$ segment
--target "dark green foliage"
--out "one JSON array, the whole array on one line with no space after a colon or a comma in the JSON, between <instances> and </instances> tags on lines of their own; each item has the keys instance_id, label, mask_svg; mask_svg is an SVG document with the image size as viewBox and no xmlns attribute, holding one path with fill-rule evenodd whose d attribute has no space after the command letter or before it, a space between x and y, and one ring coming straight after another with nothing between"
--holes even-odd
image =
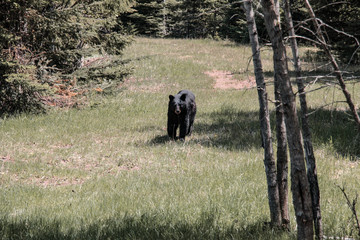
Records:
<instances>
[{"instance_id":1,"label":"dark green foliage","mask_svg":"<svg viewBox=\"0 0 360 240\"><path fill-rule=\"evenodd\" d=\"M355 37L360 40L360 1L356 0L348 0L340 4L330 5L331 4L337 3L340 1L330 0L321 0L314 3L317 9L320 9L316 13L318 17L324 21L325 23L338 30L342 31ZM335 31L330 28L326 28L328 39L331 44L336 52L339 59L344 63L346 63L351 60L351 63L354 64L360 63L360 51L351 58L355 50L359 47L356 42L353 38L341 33ZM328 7L323 7L328 5Z\"/></svg>"},{"instance_id":2,"label":"dark green foliage","mask_svg":"<svg viewBox=\"0 0 360 240\"><path fill-rule=\"evenodd\" d=\"M316 17L320 19L325 23L322 29L325 31L327 40L338 59L343 63L346 64L351 60L350 64L356 64L360 62L360 50L355 38L360 39L360 1L356 0L336 1L338 0L318 0L320 1L311 0L310 3L315 11ZM293 18L296 24L309 18L309 15L303 4L303 0L296 0L292 2ZM305 36L314 39L316 38L305 28L312 28L310 23L303 25L297 25L302 26L306 27L297 29L297 35Z\"/></svg>"},{"instance_id":3,"label":"dark green foliage","mask_svg":"<svg viewBox=\"0 0 360 240\"><path fill-rule=\"evenodd\" d=\"M136 32L141 35L154 36L160 36L162 31L161 26L163 16L162 7L163 9L162 2L164 1L158 0L138 0L136 4L132 7L132 11L128 13L121 16L121 21L126 24L130 27L130 23L136 24Z\"/></svg>"},{"instance_id":4,"label":"dark green foliage","mask_svg":"<svg viewBox=\"0 0 360 240\"><path fill-rule=\"evenodd\" d=\"M169 5L168 19L169 31L169 35L173 37L200 38L213 38L215 39L220 37L225 38L229 36L226 31L228 30L227 25L227 14L232 8L231 2L230 4L228 0L221 0L217 1L209 0L198 0L194 1L186 0L181 1L177 1L177 4Z\"/></svg>"},{"instance_id":5,"label":"dark green foliage","mask_svg":"<svg viewBox=\"0 0 360 240\"><path fill-rule=\"evenodd\" d=\"M2 50L0 70L2 115L6 113L21 112L40 107L41 92L48 86L52 87L64 80L81 78L83 84L80 88L91 86L112 80L112 85L116 85L129 71L122 62L117 60L125 46L130 42L130 38L122 32L122 28L118 25L117 17L129 7L129 1L101 0L80 1L60 0L55 1L45 0L38 1L34 0L7 0L0 2L0 37ZM99 70L99 66L88 65L84 68L84 61L94 55L116 61L107 65L104 70ZM82 76L76 76L80 71ZM107 68L117 66L111 70Z\"/></svg>"},{"instance_id":6,"label":"dark green foliage","mask_svg":"<svg viewBox=\"0 0 360 240\"><path fill-rule=\"evenodd\" d=\"M137 0L135 5L132 8L131 12L122 14L120 18L122 23L132 30L141 35L160 37L191 38L211 38L216 39L220 38L233 40L237 42L248 42L248 35L245 15L242 9L242 2L235 0ZM264 29L261 18L258 17L260 33L264 33L262 36L266 35L261 29Z\"/></svg>"},{"instance_id":7,"label":"dark green foliage","mask_svg":"<svg viewBox=\"0 0 360 240\"><path fill-rule=\"evenodd\" d=\"M179 6L179 8L182 13L181 18L179 22L183 22L184 26L182 29L184 31L180 34L184 34L188 38L203 38L211 36L215 38L217 25L216 23L219 17L217 16L219 9L217 7L221 4L220 1L194 0L196 1L188 0L183 0Z\"/></svg>"},{"instance_id":8,"label":"dark green foliage","mask_svg":"<svg viewBox=\"0 0 360 240\"><path fill-rule=\"evenodd\" d=\"M15 62L5 61L0 61L0 117L9 114L13 114L21 112L33 112L37 113L43 111L43 108L40 102L38 101L38 97L41 92L45 91L45 88L39 84L34 80L34 70L29 67L19 64Z\"/></svg>"},{"instance_id":9,"label":"dark green foliage","mask_svg":"<svg viewBox=\"0 0 360 240\"><path fill-rule=\"evenodd\" d=\"M129 29L141 35L160 37L193 38L216 38L229 39L243 43L248 43L248 35L245 15L242 8L243 2L235 0L137 0L131 11L120 16L121 22ZM311 1L311 3L316 11L316 16L332 27L350 34L357 38L360 38L360 34L358 30L360 27L360 1L354 0L341 1L333 0L325 0L315 1ZM328 27L325 27L328 39L337 55L342 61L347 63L351 59L353 64L359 62L360 50L353 56L354 52L357 48L356 42L353 38L337 32ZM306 28L301 28L299 23L309 18L307 11L303 4L303 0L295 0L290 2L292 3L292 12L293 18L297 27L297 34L303 36L313 38L310 32L303 29L308 28L311 24L301 25ZM267 36L261 15L256 13L257 28L260 40L267 41ZM261 13L258 4L254 0L254 8ZM300 43L310 44L309 42L299 38Z\"/></svg>"},{"instance_id":10,"label":"dark green foliage","mask_svg":"<svg viewBox=\"0 0 360 240\"><path fill-rule=\"evenodd\" d=\"M220 30L220 36L224 38L228 38L237 42L248 43L249 41L248 35L248 30L246 22L246 16L242 9L243 3L236 0L229 0L229 5L224 12L224 22L221 27Z\"/></svg>"}]
</instances>

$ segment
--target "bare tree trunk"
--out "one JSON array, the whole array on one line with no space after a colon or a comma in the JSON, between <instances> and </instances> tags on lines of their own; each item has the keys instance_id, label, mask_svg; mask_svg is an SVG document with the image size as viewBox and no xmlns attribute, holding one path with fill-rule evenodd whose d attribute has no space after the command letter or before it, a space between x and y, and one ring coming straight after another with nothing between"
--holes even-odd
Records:
<instances>
[{"instance_id":1,"label":"bare tree trunk","mask_svg":"<svg viewBox=\"0 0 360 240\"><path fill-rule=\"evenodd\" d=\"M288 70L286 54L286 49L282 37L282 30L275 9L274 0L262 0L261 2L264 14L267 31L271 40L274 54L274 64L275 78L279 83L281 87L281 97L284 109L286 129L291 162L291 188L293 195L293 200L297 224L297 233L298 239L313 239L313 228L312 205L309 184L306 176L306 172L302 139L299 123L297 116L295 97L291 85Z\"/></svg>"},{"instance_id":2,"label":"bare tree trunk","mask_svg":"<svg viewBox=\"0 0 360 240\"><path fill-rule=\"evenodd\" d=\"M304 0L304 2L308 10L313 22L316 32L317 37L322 47L329 59L333 68L338 81L344 95L349 106L350 110L352 113L359 132L360 132L360 118L355 105L354 104L352 100L351 95L347 89L343 78L342 73L337 63L337 62L332 54L330 49L327 43L323 33L313 10L308 0Z\"/></svg>"},{"instance_id":3,"label":"bare tree trunk","mask_svg":"<svg viewBox=\"0 0 360 240\"><path fill-rule=\"evenodd\" d=\"M288 203L288 165L287 146L286 129L284 111L281 98L281 84L276 75L274 75L274 89L276 112L276 125L277 147L277 178L279 190L280 204L281 207L282 221L283 226L290 229L290 221ZM274 4L275 10L277 16L277 20L280 24L280 4L278 0L274 0Z\"/></svg>"},{"instance_id":4,"label":"bare tree trunk","mask_svg":"<svg viewBox=\"0 0 360 240\"><path fill-rule=\"evenodd\" d=\"M277 148L277 179L279 191L280 207L281 208L282 224L285 228L290 229L290 222L288 200L288 167L287 144L286 132L285 119L284 112L281 99L280 88L280 82L275 78L274 92L275 96L276 116L276 126Z\"/></svg>"},{"instance_id":5,"label":"bare tree trunk","mask_svg":"<svg viewBox=\"0 0 360 240\"><path fill-rule=\"evenodd\" d=\"M268 198L270 210L271 223L277 226L281 226L281 216L279 198L279 192L277 182L276 164L274 159L271 133L269 112L268 108L266 86L264 79L260 54L260 50L254 14L252 7L252 1L250 0L244 2L250 40L252 48L254 69L257 87L260 109L259 108L262 141L264 149L264 162L267 180L268 190Z\"/></svg>"},{"instance_id":6,"label":"bare tree trunk","mask_svg":"<svg viewBox=\"0 0 360 240\"><path fill-rule=\"evenodd\" d=\"M317 239L323 239L323 233L321 216L320 203L320 191L317 176L316 161L313 149L311 137L311 133L308 121L308 111L304 84L301 78L301 68L300 61L293 23L291 13L289 2L288 0L285 0L285 16L289 33L291 46L293 55L294 66L296 74L296 81L298 89L301 109L301 119L303 136L303 140L305 152L305 156L307 165L307 174L310 187L312 202L312 206L315 229L315 235Z\"/></svg>"},{"instance_id":7,"label":"bare tree trunk","mask_svg":"<svg viewBox=\"0 0 360 240\"><path fill-rule=\"evenodd\" d=\"M166 14L167 14L166 11L167 13L166 6L166 0L163 0L163 7L162 11L163 15L163 24L162 29L163 27L162 32L164 38L167 34L167 29Z\"/></svg>"}]
</instances>

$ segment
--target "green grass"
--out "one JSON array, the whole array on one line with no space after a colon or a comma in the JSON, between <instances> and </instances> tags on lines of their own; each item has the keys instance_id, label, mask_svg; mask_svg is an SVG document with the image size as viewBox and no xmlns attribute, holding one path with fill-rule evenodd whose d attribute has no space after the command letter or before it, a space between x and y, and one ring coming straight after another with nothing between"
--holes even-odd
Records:
<instances>
[{"instance_id":1,"label":"green grass","mask_svg":"<svg viewBox=\"0 0 360 240\"><path fill-rule=\"evenodd\" d=\"M202 40L167 40L138 38L134 44L127 49L123 58L133 60L134 74L120 87L117 96L103 96L100 104L81 110L53 111L46 115L25 115L3 120L0 125L0 239L295 239L296 231L295 219L291 201L291 232L281 232L271 229L264 223L269 221L266 181L263 163L263 152L259 138L258 106L256 89L238 90L213 89L214 80L203 72L214 70L232 71L240 81L252 76L252 66L245 72L251 52L249 47L236 45L229 42ZM350 211L337 185L345 185L347 191L353 198L358 190L360 171L358 164L360 139L350 118L343 110L346 106L338 104L335 108L322 109L311 115L321 194L321 201L324 229L327 236L350 236L354 228ZM196 95L198 109L193 136L187 138L184 143L169 141L166 135L166 124L168 96L184 88L192 90ZM341 92L329 93L325 90L308 95L309 105L314 110L331 99L342 100ZM271 52L266 50L262 56L265 70L271 82L272 60ZM353 85L355 98L359 100L359 86ZM270 83L269 92L273 91Z\"/></svg>"}]
</instances>

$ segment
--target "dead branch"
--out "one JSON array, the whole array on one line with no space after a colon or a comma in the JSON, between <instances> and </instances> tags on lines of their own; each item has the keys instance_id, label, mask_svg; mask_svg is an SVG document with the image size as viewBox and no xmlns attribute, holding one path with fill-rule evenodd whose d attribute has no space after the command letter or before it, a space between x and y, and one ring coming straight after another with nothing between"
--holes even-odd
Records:
<instances>
[{"instance_id":1,"label":"dead branch","mask_svg":"<svg viewBox=\"0 0 360 240\"><path fill-rule=\"evenodd\" d=\"M325 88L333 87L333 85L327 84L325 85L323 85L317 88L307 91L305 91L299 94L299 93L298 91L293 94L297 95L302 95L317 91L322 89ZM310 85L307 85L303 88L305 89Z\"/></svg>"},{"instance_id":2,"label":"dead branch","mask_svg":"<svg viewBox=\"0 0 360 240\"><path fill-rule=\"evenodd\" d=\"M330 3L326 5L314 10L314 12L317 12L323 9L333 5L341 4L345 4L349 3L345 1L342 1L338 2Z\"/></svg>"},{"instance_id":3,"label":"dead branch","mask_svg":"<svg viewBox=\"0 0 360 240\"><path fill-rule=\"evenodd\" d=\"M354 36L350 34L343 31L337 29L333 27L332 26L325 23L320 19L317 18L317 22L318 20L321 24L321 26L324 26L340 34L348 37L354 39L354 42L355 40L357 46L359 46L360 44L359 45L359 40Z\"/></svg>"},{"instance_id":4,"label":"dead branch","mask_svg":"<svg viewBox=\"0 0 360 240\"><path fill-rule=\"evenodd\" d=\"M336 103L346 103L346 101L333 101L333 102L326 104L323 105L319 107L317 107L317 109L306 114L308 115L305 116L309 116L328 106L332 105Z\"/></svg>"},{"instance_id":5,"label":"dead branch","mask_svg":"<svg viewBox=\"0 0 360 240\"><path fill-rule=\"evenodd\" d=\"M352 113L359 132L360 132L360 118L357 109L347 88L344 80L343 75L338 64L330 50L329 46L326 41L323 30L322 29L308 0L304 0L304 2L312 20L314 26L316 30L316 38L320 40L322 49L324 50L329 59L334 70L334 72L338 80L339 84L346 99L348 106Z\"/></svg>"},{"instance_id":6,"label":"dead branch","mask_svg":"<svg viewBox=\"0 0 360 240\"><path fill-rule=\"evenodd\" d=\"M345 187L344 186L342 187L338 186L339 188L342 192L346 200L348 207L349 207L356 222L356 226L358 230L358 236L360 236L360 225L359 220L356 209L356 205L358 197L358 196L357 192L355 197L351 202L348 196L345 191Z\"/></svg>"},{"instance_id":7,"label":"dead branch","mask_svg":"<svg viewBox=\"0 0 360 240\"><path fill-rule=\"evenodd\" d=\"M313 35L317 40L318 41L312 40L313 41L317 42L319 46L322 46L323 44L327 44L323 41L325 40L320 39L317 34L310 29L306 27L302 26L299 27Z\"/></svg>"},{"instance_id":8,"label":"dead branch","mask_svg":"<svg viewBox=\"0 0 360 240\"><path fill-rule=\"evenodd\" d=\"M344 68L347 69L349 67L351 62L355 55L360 49L360 44L355 51L353 53L349 61L348 62L347 66Z\"/></svg>"},{"instance_id":9,"label":"dead branch","mask_svg":"<svg viewBox=\"0 0 360 240\"><path fill-rule=\"evenodd\" d=\"M287 40L293 38L303 39L310 42L320 46L322 44L319 42L304 36L296 35L294 36L290 36L285 38L285 40Z\"/></svg>"}]
</instances>

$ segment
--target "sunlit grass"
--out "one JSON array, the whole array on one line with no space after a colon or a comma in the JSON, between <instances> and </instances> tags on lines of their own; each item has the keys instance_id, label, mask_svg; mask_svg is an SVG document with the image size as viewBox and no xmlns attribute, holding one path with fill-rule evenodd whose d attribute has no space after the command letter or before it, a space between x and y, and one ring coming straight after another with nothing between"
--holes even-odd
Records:
<instances>
[{"instance_id":1,"label":"sunlit grass","mask_svg":"<svg viewBox=\"0 0 360 240\"><path fill-rule=\"evenodd\" d=\"M240 81L252 76L252 66L248 64L252 49L228 42L204 40L166 40L139 38L126 51L124 58L133 60L134 74L121 85L117 96L104 96L99 104L82 110L53 111L46 115L32 116L20 116L3 120L0 124L0 230L2 239L217 239L291 239L296 237L294 212L291 207L291 233L279 232L270 228L264 223L269 221L269 214L263 156L259 134L257 89L237 90L213 89L214 79L203 73L210 70L220 70L233 72ZM353 228L350 211L336 185L344 185L353 198L358 188L360 172L357 161L349 161L358 158L359 136L354 130L349 116L343 111L335 111L327 108L311 115L321 194L322 211L325 234L329 236L348 236ZM166 135L166 126L168 95L174 94L184 87L195 92L198 108L193 135L184 142L169 141ZM329 99L325 90L309 95L309 104L313 111ZM271 52L264 50L262 56L269 83L269 95L272 100L271 74L272 70ZM341 93L337 92L330 96L342 99ZM355 96L359 96L358 88L355 84L354 89ZM345 109L345 105L339 105L338 109Z\"/></svg>"}]
</instances>

